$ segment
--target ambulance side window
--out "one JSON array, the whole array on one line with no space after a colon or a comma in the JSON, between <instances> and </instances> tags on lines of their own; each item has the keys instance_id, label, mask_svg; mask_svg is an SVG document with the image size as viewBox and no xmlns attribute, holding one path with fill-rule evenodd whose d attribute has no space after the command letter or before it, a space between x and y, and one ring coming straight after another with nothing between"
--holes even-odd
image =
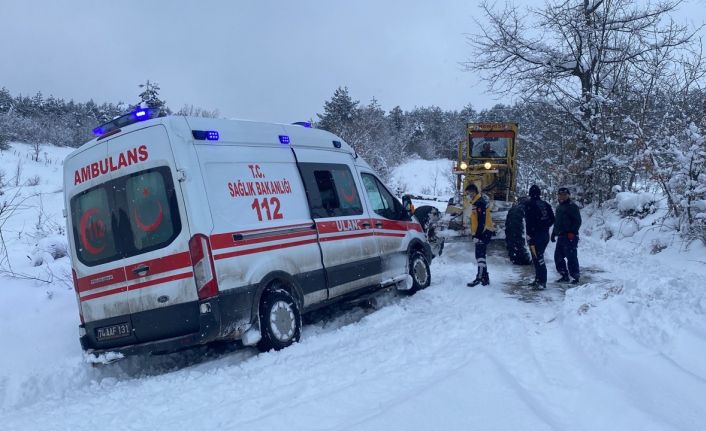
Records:
<instances>
[{"instance_id":1,"label":"ambulance side window","mask_svg":"<svg viewBox=\"0 0 706 431\"><path fill-rule=\"evenodd\" d=\"M343 164L302 163L300 166L312 215L315 218L323 218L358 215L363 213L362 205L354 179L348 166Z\"/></svg>"},{"instance_id":2,"label":"ambulance side window","mask_svg":"<svg viewBox=\"0 0 706 431\"><path fill-rule=\"evenodd\" d=\"M371 208L373 212L380 215L385 212L388 211L388 207L382 197L376 183L375 178L370 175L366 174L362 174L362 178L365 189L369 200L371 204Z\"/></svg>"},{"instance_id":3,"label":"ambulance side window","mask_svg":"<svg viewBox=\"0 0 706 431\"><path fill-rule=\"evenodd\" d=\"M378 215L391 220L407 220L409 218L401 203L389 192L379 180L372 175L363 173L362 178L365 189L373 211Z\"/></svg>"}]
</instances>

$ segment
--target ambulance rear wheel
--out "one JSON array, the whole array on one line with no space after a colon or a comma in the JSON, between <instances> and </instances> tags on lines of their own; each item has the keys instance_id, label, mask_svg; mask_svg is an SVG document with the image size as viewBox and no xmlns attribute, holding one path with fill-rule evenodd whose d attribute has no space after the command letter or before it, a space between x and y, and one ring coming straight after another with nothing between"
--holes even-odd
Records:
<instances>
[{"instance_id":1,"label":"ambulance rear wheel","mask_svg":"<svg viewBox=\"0 0 706 431\"><path fill-rule=\"evenodd\" d=\"M288 292L280 289L265 292L260 305L260 321L262 338L258 344L258 349L263 352L271 350L280 350L300 340L302 321L300 311L296 302Z\"/></svg>"},{"instance_id":2,"label":"ambulance rear wheel","mask_svg":"<svg viewBox=\"0 0 706 431\"><path fill-rule=\"evenodd\" d=\"M411 289L405 292L412 294L429 286L431 281L431 274L429 264L423 253L419 251L416 251L411 254L409 265L410 265L409 272L413 283Z\"/></svg>"}]
</instances>

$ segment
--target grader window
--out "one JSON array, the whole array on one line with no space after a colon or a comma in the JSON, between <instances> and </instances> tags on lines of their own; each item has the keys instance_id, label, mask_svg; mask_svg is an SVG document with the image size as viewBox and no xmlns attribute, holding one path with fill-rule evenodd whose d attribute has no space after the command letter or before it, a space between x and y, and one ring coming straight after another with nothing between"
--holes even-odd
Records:
<instances>
[{"instance_id":1,"label":"grader window","mask_svg":"<svg viewBox=\"0 0 706 431\"><path fill-rule=\"evenodd\" d=\"M502 137L480 136L482 137L475 137L471 138L472 142L472 150L471 157L492 158L503 158L507 156L507 151L510 138Z\"/></svg>"}]
</instances>

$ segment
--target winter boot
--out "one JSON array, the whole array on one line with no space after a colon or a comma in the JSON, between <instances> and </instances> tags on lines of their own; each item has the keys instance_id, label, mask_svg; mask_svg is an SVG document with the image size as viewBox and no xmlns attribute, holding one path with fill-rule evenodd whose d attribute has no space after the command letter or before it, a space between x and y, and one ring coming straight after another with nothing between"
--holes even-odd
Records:
<instances>
[{"instance_id":1,"label":"winter boot","mask_svg":"<svg viewBox=\"0 0 706 431\"><path fill-rule=\"evenodd\" d=\"M546 287L546 283L540 282L538 280L534 280L533 282L528 285L531 289L536 290L544 290Z\"/></svg>"},{"instance_id":2,"label":"winter boot","mask_svg":"<svg viewBox=\"0 0 706 431\"><path fill-rule=\"evenodd\" d=\"M564 274L561 275L563 276L559 279L555 281L558 283L566 283L570 282L568 275Z\"/></svg>"},{"instance_id":3,"label":"winter boot","mask_svg":"<svg viewBox=\"0 0 706 431\"><path fill-rule=\"evenodd\" d=\"M478 268L478 271L475 280L472 281L468 283L467 284L468 287L474 287L481 283L482 281L482 273L481 268Z\"/></svg>"},{"instance_id":4,"label":"winter boot","mask_svg":"<svg viewBox=\"0 0 706 431\"><path fill-rule=\"evenodd\" d=\"M578 285L580 283L579 278L575 278L569 282L573 285Z\"/></svg>"},{"instance_id":5,"label":"winter boot","mask_svg":"<svg viewBox=\"0 0 706 431\"><path fill-rule=\"evenodd\" d=\"M483 272L481 278L481 283L484 287L485 286L489 285L489 272L488 274L487 268L483 268Z\"/></svg>"}]
</instances>

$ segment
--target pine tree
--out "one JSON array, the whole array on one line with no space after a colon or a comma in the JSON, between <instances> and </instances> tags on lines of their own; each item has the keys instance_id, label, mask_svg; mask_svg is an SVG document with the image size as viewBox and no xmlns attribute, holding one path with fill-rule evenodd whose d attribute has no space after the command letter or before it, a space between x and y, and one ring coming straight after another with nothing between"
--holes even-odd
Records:
<instances>
[{"instance_id":1,"label":"pine tree","mask_svg":"<svg viewBox=\"0 0 706 431\"><path fill-rule=\"evenodd\" d=\"M0 114L7 113L13 108L14 102L12 97L8 90L3 86L0 90Z\"/></svg>"},{"instance_id":2,"label":"pine tree","mask_svg":"<svg viewBox=\"0 0 706 431\"><path fill-rule=\"evenodd\" d=\"M385 178L390 171L392 158L389 152L389 147L390 137L385 112L374 97L368 105L358 109L355 116L354 131L349 142L362 157L380 174Z\"/></svg>"},{"instance_id":3,"label":"pine tree","mask_svg":"<svg viewBox=\"0 0 706 431\"><path fill-rule=\"evenodd\" d=\"M319 121L316 127L329 131L342 137L344 140L349 141L347 136L352 132L352 128L354 123L359 101L353 100L349 94L347 87L338 87L335 91L333 97L324 104L324 114L317 114Z\"/></svg>"},{"instance_id":4,"label":"pine tree","mask_svg":"<svg viewBox=\"0 0 706 431\"><path fill-rule=\"evenodd\" d=\"M163 114L168 114L170 113L165 101L161 100L159 96L160 87L158 83L153 81L147 80L145 84L140 84L139 87L144 90L139 94L140 100L140 105L155 109L159 109Z\"/></svg>"}]
</instances>

